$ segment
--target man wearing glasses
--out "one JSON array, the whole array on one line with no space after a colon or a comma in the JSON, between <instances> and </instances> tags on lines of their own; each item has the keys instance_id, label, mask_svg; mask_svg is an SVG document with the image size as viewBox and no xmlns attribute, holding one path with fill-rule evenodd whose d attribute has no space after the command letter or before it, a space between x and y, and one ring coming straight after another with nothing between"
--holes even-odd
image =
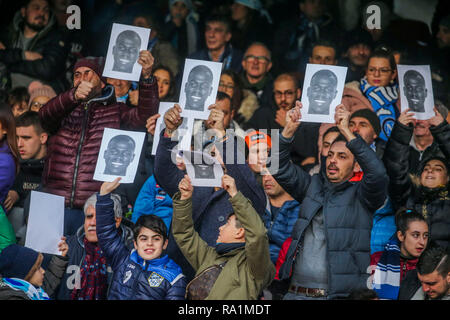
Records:
<instances>
[{"instance_id":1,"label":"man wearing glasses","mask_svg":"<svg viewBox=\"0 0 450 320\"><path fill-rule=\"evenodd\" d=\"M245 89L248 89L254 92L258 98L259 104L262 106L266 105L272 101L273 79L270 73L269 73L272 67L271 54L270 50L263 44L258 42L255 42L249 46L244 55L242 62L243 71L241 75Z\"/></svg>"}]
</instances>

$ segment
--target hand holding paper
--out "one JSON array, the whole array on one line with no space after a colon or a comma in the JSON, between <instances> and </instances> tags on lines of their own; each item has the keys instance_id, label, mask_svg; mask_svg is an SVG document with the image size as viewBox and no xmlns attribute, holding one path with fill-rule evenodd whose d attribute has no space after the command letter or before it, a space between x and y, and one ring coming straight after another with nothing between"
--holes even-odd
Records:
<instances>
[{"instance_id":1,"label":"hand holding paper","mask_svg":"<svg viewBox=\"0 0 450 320\"><path fill-rule=\"evenodd\" d=\"M100 195L105 195L110 193L114 191L120 184L121 177L117 177L114 181L110 182L104 182L101 187L100 191Z\"/></svg>"}]
</instances>

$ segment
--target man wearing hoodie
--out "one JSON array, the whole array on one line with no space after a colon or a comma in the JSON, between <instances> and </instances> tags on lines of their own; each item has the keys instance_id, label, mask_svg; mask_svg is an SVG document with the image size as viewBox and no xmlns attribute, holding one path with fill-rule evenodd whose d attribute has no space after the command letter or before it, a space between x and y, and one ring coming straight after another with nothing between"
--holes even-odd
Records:
<instances>
[{"instance_id":1,"label":"man wearing hoodie","mask_svg":"<svg viewBox=\"0 0 450 320\"><path fill-rule=\"evenodd\" d=\"M9 29L0 40L0 60L7 68L10 75L12 88L23 86L27 87L34 80L39 80L49 85L58 93L63 91L69 86L65 78L65 63L68 52L68 47L65 43L63 36L57 29L56 20L53 14L50 10L50 5L48 0L28 0L21 9L17 12Z\"/></svg>"}]
</instances>

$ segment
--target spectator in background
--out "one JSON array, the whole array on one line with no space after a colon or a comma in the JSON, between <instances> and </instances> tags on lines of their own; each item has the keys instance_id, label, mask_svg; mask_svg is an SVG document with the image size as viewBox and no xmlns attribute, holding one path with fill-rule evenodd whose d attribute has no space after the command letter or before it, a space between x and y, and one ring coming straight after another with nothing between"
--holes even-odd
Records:
<instances>
[{"instance_id":1,"label":"spectator in background","mask_svg":"<svg viewBox=\"0 0 450 320\"><path fill-rule=\"evenodd\" d=\"M107 292L112 280L112 271L106 260L106 258L98 243L96 224L96 211L97 195L94 194L89 197L84 205L84 224L79 228L75 234L67 238L68 250L67 255L69 259L67 267L64 273L57 297L58 300L106 300L107 296ZM117 194L111 194L111 198L113 203L115 226L122 242L131 250L133 247L133 234L132 230L121 223L123 218L121 203L120 198Z\"/></svg>"},{"instance_id":2,"label":"spectator in background","mask_svg":"<svg viewBox=\"0 0 450 320\"><path fill-rule=\"evenodd\" d=\"M374 252L371 256L371 266L373 277L373 290L376 291L379 298L384 299L397 300L400 286L408 271L415 269L419 257L426 248L428 243L429 233L428 225L423 216L415 211L410 209L402 208L396 214L396 231L386 245L383 251Z\"/></svg>"},{"instance_id":3,"label":"spectator in background","mask_svg":"<svg viewBox=\"0 0 450 320\"><path fill-rule=\"evenodd\" d=\"M7 101L11 108L14 117L18 117L21 114L29 110L29 106L28 104L30 97L30 95L26 87L16 87L9 92L8 97L8 101Z\"/></svg>"},{"instance_id":4,"label":"spectator in background","mask_svg":"<svg viewBox=\"0 0 450 320\"><path fill-rule=\"evenodd\" d=\"M231 42L233 46L241 50L245 50L248 46L250 44L257 41L265 44L269 47L272 47L273 33L272 20L268 13L264 8L260 0L235 0L231 6L231 19L233 20L232 37Z\"/></svg>"},{"instance_id":5,"label":"spectator in background","mask_svg":"<svg viewBox=\"0 0 450 320\"><path fill-rule=\"evenodd\" d=\"M5 208L8 213L8 218L14 229L19 244L25 244L26 226L26 215L24 211L25 204L29 199L30 194L32 190L39 190L42 183L42 174L47 153L47 149L48 133L43 129L37 112L31 111L27 111L16 119L16 131L17 141L20 157L20 170L15 179L13 186L9 191L4 203Z\"/></svg>"},{"instance_id":6,"label":"spectator in background","mask_svg":"<svg viewBox=\"0 0 450 320\"><path fill-rule=\"evenodd\" d=\"M165 34L165 38L169 41L176 50L178 55L181 59L196 52L201 46L201 37L198 26L199 17L192 4L191 0L169 0L169 7L170 13L166 16L163 28Z\"/></svg>"},{"instance_id":7,"label":"spectator in background","mask_svg":"<svg viewBox=\"0 0 450 320\"><path fill-rule=\"evenodd\" d=\"M159 19L157 18L155 14L139 14L134 17L133 24L135 26L147 28L150 28L151 30L149 42L147 46L147 50L151 52L157 63L165 66L169 68L173 75L176 76L179 69L180 59L175 49L170 42L166 41L162 32L162 31Z\"/></svg>"},{"instance_id":8,"label":"spectator in background","mask_svg":"<svg viewBox=\"0 0 450 320\"><path fill-rule=\"evenodd\" d=\"M156 79L158 83L158 89L159 101L172 102L176 100L175 91L175 79L173 74L170 69L161 65L159 65L154 68L153 75Z\"/></svg>"},{"instance_id":9,"label":"spectator in background","mask_svg":"<svg viewBox=\"0 0 450 320\"><path fill-rule=\"evenodd\" d=\"M106 82L114 87L114 92L117 102L121 102L124 103L130 107L137 106L138 102L139 91L137 89L137 85L135 82L127 80L111 78L108 77Z\"/></svg>"},{"instance_id":10,"label":"spectator in background","mask_svg":"<svg viewBox=\"0 0 450 320\"><path fill-rule=\"evenodd\" d=\"M29 102L28 106L30 111L39 112L40 108L51 99L55 97L56 95L55 91L49 86L47 85L40 85L42 86L33 87L30 91L30 95Z\"/></svg>"},{"instance_id":11,"label":"spectator in background","mask_svg":"<svg viewBox=\"0 0 450 320\"><path fill-rule=\"evenodd\" d=\"M68 86L65 76L65 66L68 50L63 36L57 29L56 20L50 9L49 0L27 0L15 16L12 24L7 31L3 35L0 45L0 61L6 65L11 76L11 84L12 88L20 86L28 87L29 83L35 80L39 80L50 85L58 93L64 91Z\"/></svg>"},{"instance_id":12,"label":"spectator in background","mask_svg":"<svg viewBox=\"0 0 450 320\"><path fill-rule=\"evenodd\" d=\"M421 255L415 269L409 272L401 285L399 293L399 300L450 300L450 256L448 248L436 246L430 246Z\"/></svg>"},{"instance_id":13,"label":"spectator in background","mask_svg":"<svg viewBox=\"0 0 450 320\"><path fill-rule=\"evenodd\" d=\"M372 48L372 40L369 33L364 30L350 32L346 37L345 35L343 54L341 59L339 59L339 65L346 66L348 67L345 82L359 81L364 77L368 61L371 54Z\"/></svg>"},{"instance_id":14,"label":"spectator in background","mask_svg":"<svg viewBox=\"0 0 450 320\"><path fill-rule=\"evenodd\" d=\"M243 88L250 90L257 96L259 105L262 106L268 105L272 100L273 78L270 72L272 65L272 57L271 52L267 46L262 43L256 42L250 45L245 52L242 61L242 69L241 77L243 85Z\"/></svg>"},{"instance_id":15,"label":"spectator in background","mask_svg":"<svg viewBox=\"0 0 450 320\"><path fill-rule=\"evenodd\" d=\"M231 97L232 107L235 111L234 120L241 126L245 126L245 123L251 118L254 113L259 107L258 100L255 94L251 90L243 88L242 82L237 73L229 69L223 71L221 75L218 90L223 92L227 94Z\"/></svg>"},{"instance_id":16,"label":"spectator in background","mask_svg":"<svg viewBox=\"0 0 450 320\"><path fill-rule=\"evenodd\" d=\"M322 39L315 42L312 48L311 53L309 57L309 63L312 64L335 65L337 65L337 59L339 55L338 49L336 45L333 41L329 40Z\"/></svg>"},{"instance_id":17,"label":"spectator in background","mask_svg":"<svg viewBox=\"0 0 450 320\"><path fill-rule=\"evenodd\" d=\"M241 64L242 60L242 51L232 46L230 42L232 38L231 27L231 21L225 16L217 15L213 15L205 18L205 27L204 36L206 47L187 56L187 58L194 59L218 62L222 62L222 70L230 69L236 72L240 72L242 68Z\"/></svg>"},{"instance_id":18,"label":"spectator in background","mask_svg":"<svg viewBox=\"0 0 450 320\"><path fill-rule=\"evenodd\" d=\"M448 195L450 183L449 173L450 145L450 126L435 107L435 116L428 120L430 124L430 130L443 155L432 155L422 160L415 175L409 175L410 170L408 161L410 150L409 142L411 138L413 129L411 125L415 120L412 113L408 109L402 112L395 124L393 133L387 143L383 160L390 179L389 193L395 209L405 206L409 208L414 209L425 217L429 225L430 231L430 240L444 247L450 245L450 199Z\"/></svg>"},{"instance_id":19,"label":"spectator in background","mask_svg":"<svg viewBox=\"0 0 450 320\"><path fill-rule=\"evenodd\" d=\"M4 202L14 182L16 174L19 172L19 154L16 137L16 127L13 115L9 106L4 103L0 104L0 206L4 207L5 206Z\"/></svg>"}]
</instances>

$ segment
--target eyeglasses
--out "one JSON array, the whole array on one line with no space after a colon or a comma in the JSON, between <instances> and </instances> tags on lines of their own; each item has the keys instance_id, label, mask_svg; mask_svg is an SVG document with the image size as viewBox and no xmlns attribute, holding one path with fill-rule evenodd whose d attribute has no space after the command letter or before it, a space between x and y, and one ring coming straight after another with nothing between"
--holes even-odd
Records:
<instances>
[{"instance_id":1,"label":"eyeglasses","mask_svg":"<svg viewBox=\"0 0 450 320\"><path fill-rule=\"evenodd\" d=\"M39 109L45 104L36 101L36 102L31 103L30 108L34 108Z\"/></svg>"},{"instance_id":2,"label":"eyeglasses","mask_svg":"<svg viewBox=\"0 0 450 320\"><path fill-rule=\"evenodd\" d=\"M264 56L260 56L248 55L244 57L244 61L245 60L250 63L254 63L256 60L259 63L266 63L270 62L270 59Z\"/></svg>"},{"instance_id":3,"label":"eyeglasses","mask_svg":"<svg viewBox=\"0 0 450 320\"><path fill-rule=\"evenodd\" d=\"M234 85L227 85L221 82L219 83L219 87L223 87L224 88L233 90L234 89Z\"/></svg>"},{"instance_id":4,"label":"eyeglasses","mask_svg":"<svg viewBox=\"0 0 450 320\"><path fill-rule=\"evenodd\" d=\"M385 68L379 68L369 67L368 69L368 73L370 74L374 74L378 72L381 74L385 75L393 71L391 70L393 69Z\"/></svg>"},{"instance_id":5,"label":"eyeglasses","mask_svg":"<svg viewBox=\"0 0 450 320\"><path fill-rule=\"evenodd\" d=\"M280 92L282 91L274 91L274 94L275 98L281 98L284 94L287 98L291 98L295 93L295 91L287 90L289 91Z\"/></svg>"}]
</instances>

